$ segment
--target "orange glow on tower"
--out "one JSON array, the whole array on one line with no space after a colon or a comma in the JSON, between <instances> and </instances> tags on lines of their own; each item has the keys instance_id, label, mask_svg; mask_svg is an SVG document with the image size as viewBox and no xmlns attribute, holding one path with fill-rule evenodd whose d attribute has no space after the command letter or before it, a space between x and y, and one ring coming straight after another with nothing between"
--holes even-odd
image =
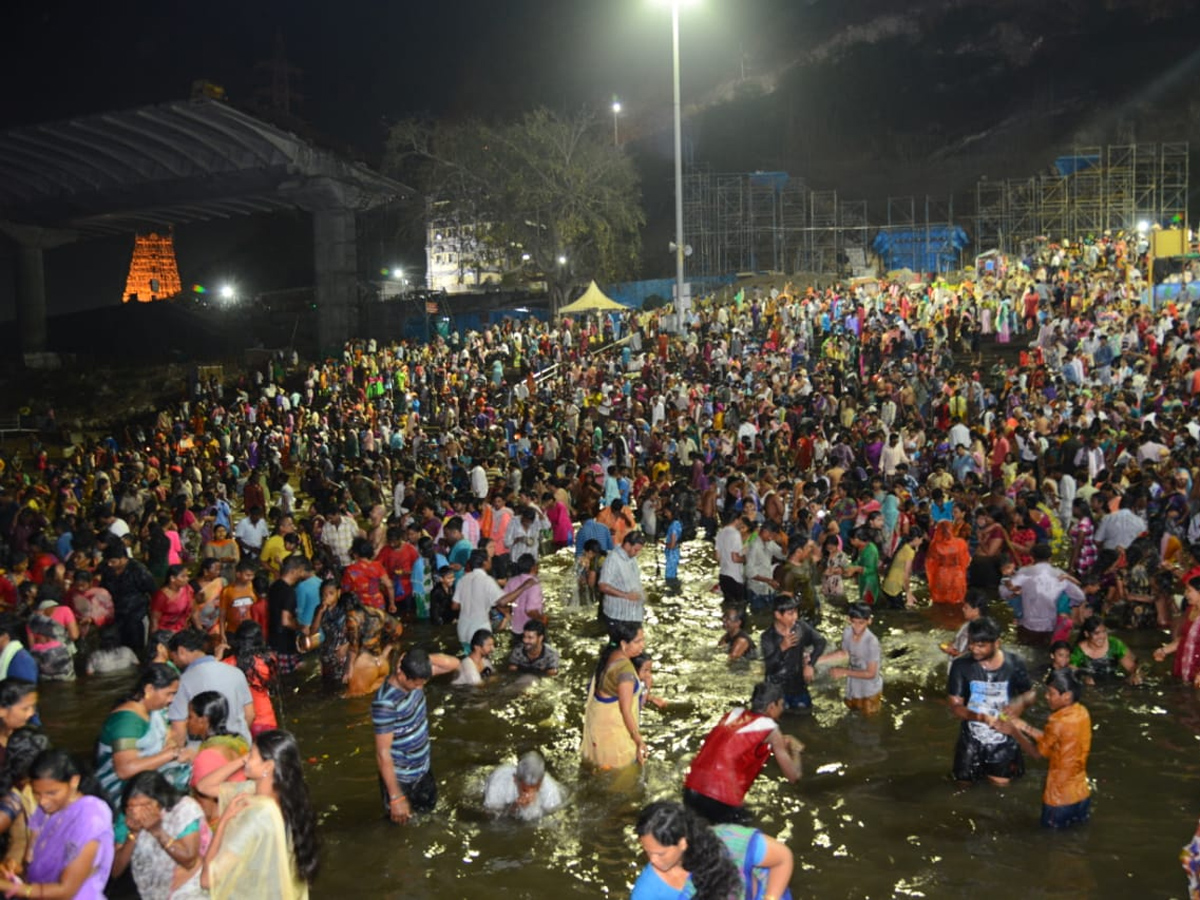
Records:
<instances>
[{"instance_id":1,"label":"orange glow on tower","mask_svg":"<svg viewBox=\"0 0 1200 900\"><path fill-rule=\"evenodd\" d=\"M144 235L136 235L134 250L122 302L150 302L175 296L181 293L182 288L171 234L161 235L152 233Z\"/></svg>"}]
</instances>

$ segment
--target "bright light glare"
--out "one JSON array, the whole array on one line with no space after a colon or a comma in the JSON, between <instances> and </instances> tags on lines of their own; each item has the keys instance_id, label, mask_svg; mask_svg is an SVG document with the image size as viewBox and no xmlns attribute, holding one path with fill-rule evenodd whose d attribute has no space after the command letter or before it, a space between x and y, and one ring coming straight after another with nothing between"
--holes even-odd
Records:
<instances>
[{"instance_id":1,"label":"bright light glare","mask_svg":"<svg viewBox=\"0 0 1200 900\"><path fill-rule=\"evenodd\" d=\"M691 7L698 5L699 0L654 0L655 5L671 8L677 8L681 9Z\"/></svg>"},{"instance_id":2,"label":"bright light glare","mask_svg":"<svg viewBox=\"0 0 1200 900\"><path fill-rule=\"evenodd\" d=\"M234 296L234 289L232 285L226 284L220 288L220 296L224 299L232 299Z\"/></svg>"},{"instance_id":3,"label":"bright light glare","mask_svg":"<svg viewBox=\"0 0 1200 900\"><path fill-rule=\"evenodd\" d=\"M531 258L531 255L528 253L523 253L521 257L522 261L528 262Z\"/></svg>"},{"instance_id":4,"label":"bright light glare","mask_svg":"<svg viewBox=\"0 0 1200 900\"><path fill-rule=\"evenodd\" d=\"M1138 231L1144 233L1149 231L1151 226L1148 221L1143 220L1139 222L1137 227Z\"/></svg>"},{"instance_id":5,"label":"bright light glare","mask_svg":"<svg viewBox=\"0 0 1200 900\"><path fill-rule=\"evenodd\" d=\"M558 256L558 265L565 265L567 262L567 256Z\"/></svg>"},{"instance_id":6,"label":"bright light glare","mask_svg":"<svg viewBox=\"0 0 1200 900\"><path fill-rule=\"evenodd\" d=\"M391 269L391 277L394 279L399 280L403 279L404 275L403 268L396 266Z\"/></svg>"},{"instance_id":7,"label":"bright light glare","mask_svg":"<svg viewBox=\"0 0 1200 900\"><path fill-rule=\"evenodd\" d=\"M612 111L616 114L621 112L622 108L620 101L614 101L612 105Z\"/></svg>"}]
</instances>

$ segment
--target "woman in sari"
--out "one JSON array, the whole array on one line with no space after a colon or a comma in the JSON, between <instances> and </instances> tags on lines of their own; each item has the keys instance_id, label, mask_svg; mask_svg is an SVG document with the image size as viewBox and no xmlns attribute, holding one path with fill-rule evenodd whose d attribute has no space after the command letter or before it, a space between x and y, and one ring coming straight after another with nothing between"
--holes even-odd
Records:
<instances>
[{"instance_id":1,"label":"woman in sari","mask_svg":"<svg viewBox=\"0 0 1200 900\"><path fill-rule=\"evenodd\" d=\"M645 649L643 628L635 623L614 623L610 629L611 639L602 651L588 688L581 751L584 760L601 769L616 769L643 762L646 754L646 745L639 732L638 715L638 697L642 688L631 661Z\"/></svg>"},{"instance_id":2,"label":"woman in sari","mask_svg":"<svg viewBox=\"0 0 1200 900\"><path fill-rule=\"evenodd\" d=\"M179 674L167 666L153 662L139 677L128 697L117 705L105 721L97 742L96 776L114 808L119 801L126 781L141 772L160 770L172 784L182 787L187 784L190 762L195 754L194 750L176 746L169 741L169 728L165 712L179 688Z\"/></svg>"},{"instance_id":3,"label":"woman in sari","mask_svg":"<svg viewBox=\"0 0 1200 900\"><path fill-rule=\"evenodd\" d=\"M1006 543L1015 563L1018 568L1033 564L1032 549L1037 540L1037 534L1030 522L1028 510L1017 506L1012 512L1012 523L1010 528L1006 533Z\"/></svg>"},{"instance_id":4,"label":"woman in sari","mask_svg":"<svg viewBox=\"0 0 1200 900\"><path fill-rule=\"evenodd\" d=\"M997 507L989 507L977 510L978 544L968 570L968 586L985 588L996 587L1000 580L1000 560L1009 539L1003 523L1007 518L1003 510Z\"/></svg>"},{"instance_id":5,"label":"woman in sari","mask_svg":"<svg viewBox=\"0 0 1200 900\"><path fill-rule=\"evenodd\" d=\"M192 697L189 703L186 730L191 739L200 741L199 752L216 748L224 748L230 752L229 758L245 756L250 746L241 735L231 733L228 729L229 705L224 695L216 691L203 691Z\"/></svg>"},{"instance_id":6,"label":"woman in sari","mask_svg":"<svg viewBox=\"0 0 1200 900\"><path fill-rule=\"evenodd\" d=\"M755 829L731 824L710 825L682 804L660 800L644 808L638 818L635 829L648 861L632 891L631 900L686 900L693 897L705 900L726 900L732 898L751 900L789 900L792 896L788 886L794 866L793 854L787 846Z\"/></svg>"},{"instance_id":7,"label":"woman in sari","mask_svg":"<svg viewBox=\"0 0 1200 900\"><path fill-rule=\"evenodd\" d=\"M270 695L272 687L277 687L279 674L275 654L267 647L262 629L256 622L243 622L230 639L230 653L221 662L238 667L245 676L250 689L256 716L251 727L251 735L277 728L277 719Z\"/></svg>"},{"instance_id":8,"label":"woman in sari","mask_svg":"<svg viewBox=\"0 0 1200 900\"><path fill-rule=\"evenodd\" d=\"M83 776L79 767L64 750L47 750L35 759L30 769L31 785L39 806L30 819L30 829L35 837L24 882L0 876L0 890L11 896L69 900L102 900L113 862L114 836L112 812L93 780Z\"/></svg>"},{"instance_id":9,"label":"woman in sari","mask_svg":"<svg viewBox=\"0 0 1200 900\"><path fill-rule=\"evenodd\" d=\"M202 556L218 559L221 564L221 574L227 585L234 582L235 567L240 558L240 552L237 542L229 536L228 528L222 524L215 524L213 528L212 539L202 547Z\"/></svg>"},{"instance_id":10,"label":"woman in sari","mask_svg":"<svg viewBox=\"0 0 1200 900\"><path fill-rule=\"evenodd\" d=\"M366 695L377 691L389 674L388 659L389 650L398 640L403 627L396 619L378 608L358 604L347 616L345 632L347 667L345 674L346 696L350 697Z\"/></svg>"},{"instance_id":11,"label":"woman in sari","mask_svg":"<svg viewBox=\"0 0 1200 900\"><path fill-rule=\"evenodd\" d=\"M961 603L967 591L967 574L971 559L967 542L953 533L953 525L944 520L937 523L926 554L925 566L932 603Z\"/></svg>"},{"instance_id":12,"label":"woman in sari","mask_svg":"<svg viewBox=\"0 0 1200 900\"><path fill-rule=\"evenodd\" d=\"M1155 660L1161 662L1168 656L1174 654L1173 674L1183 682L1200 689L1200 566L1188 572L1184 577L1186 611L1180 619L1176 639L1159 647L1153 654Z\"/></svg>"},{"instance_id":13,"label":"woman in sari","mask_svg":"<svg viewBox=\"0 0 1200 900\"><path fill-rule=\"evenodd\" d=\"M142 772L127 783L123 796L124 815L115 828L117 848L113 868L114 875L119 876L129 867L141 900L201 900L207 896L199 884L202 857L211 839L211 834L202 809L197 801L180 793L159 772Z\"/></svg>"},{"instance_id":14,"label":"woman in sari","mask_svg":"<svg viewBox=\"0 0 1200 900\"><path fill-rule=\"evenodd\" d=\"M269 897L273 900L307 900L309 883L315 878L320 865L315 818L304 779L298 745L291 733L276 730L257 735L248 758L233 761L213 771L196 785L199 792L220 797L221 816L214 837L204 857L201 883L213 900L239 900L250 897ZM243 768L248 780L241 783L227 783L228 778Z\"/></svg>"},{"instance_id":15,"label":"woman in sari","mask_svg":"<svg viewBox=\"0 0 1200 900\"><path fill-rule=\"evenodd\" d=\"M0 845L4 846L0 868L19 873L23 871L31 838L28 825L38 807L29 784L29 774L33 761L51 745L48 738L30 726L20 729L9 738L5 763L0 769Z\"/></svg>"},{"instance_id":16,"label":"woman in sari","mask_svg":"<svg viewBox=\"0 0 1200 900\"><path fill-rule=\"evenodd\" d=\"M181 564L173 564L168 567L164 586L154 596L150 605L150 631L163 630L177 632L189 627L194 609L194 594L189 581L186 567Z\"/></svg>"}]
</instances>

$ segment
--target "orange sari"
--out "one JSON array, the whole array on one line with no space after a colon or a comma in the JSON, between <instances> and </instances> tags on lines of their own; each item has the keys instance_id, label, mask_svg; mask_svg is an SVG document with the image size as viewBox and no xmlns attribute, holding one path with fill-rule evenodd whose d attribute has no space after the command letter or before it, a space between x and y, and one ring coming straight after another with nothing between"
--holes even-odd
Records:
<instances>
[{"instance_id":1,"label":"orange sari","mask_svg":"<svg viewBox=\"0 0 1200 900\"><path fill-rule=\"evenodd\" d=\"M967 542L953 534L951 523L946 521L937 522L933 537L928 547L926 557L926 570L931 598L934 603L961 603L966 593L968 568L971 561Z\"/></svg>"}]
</instances>

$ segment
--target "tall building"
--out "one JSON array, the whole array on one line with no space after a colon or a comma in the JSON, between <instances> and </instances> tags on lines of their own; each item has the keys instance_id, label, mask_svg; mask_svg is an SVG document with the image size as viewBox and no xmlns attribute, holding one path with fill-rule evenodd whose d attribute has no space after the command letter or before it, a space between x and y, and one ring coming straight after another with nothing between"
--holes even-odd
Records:
<instances>
[{"instance_id":1,"label":"tall building","mask_svg":"<svg viewBox=\"0 0 1200 900\"><path fill-rule=\"evenodd\" d=\"M150 302L175 296L183 292L175 255L172 234L162 235L151 233L135 236L135 244L122 302Z\"/></svg>"}]
</instances>

